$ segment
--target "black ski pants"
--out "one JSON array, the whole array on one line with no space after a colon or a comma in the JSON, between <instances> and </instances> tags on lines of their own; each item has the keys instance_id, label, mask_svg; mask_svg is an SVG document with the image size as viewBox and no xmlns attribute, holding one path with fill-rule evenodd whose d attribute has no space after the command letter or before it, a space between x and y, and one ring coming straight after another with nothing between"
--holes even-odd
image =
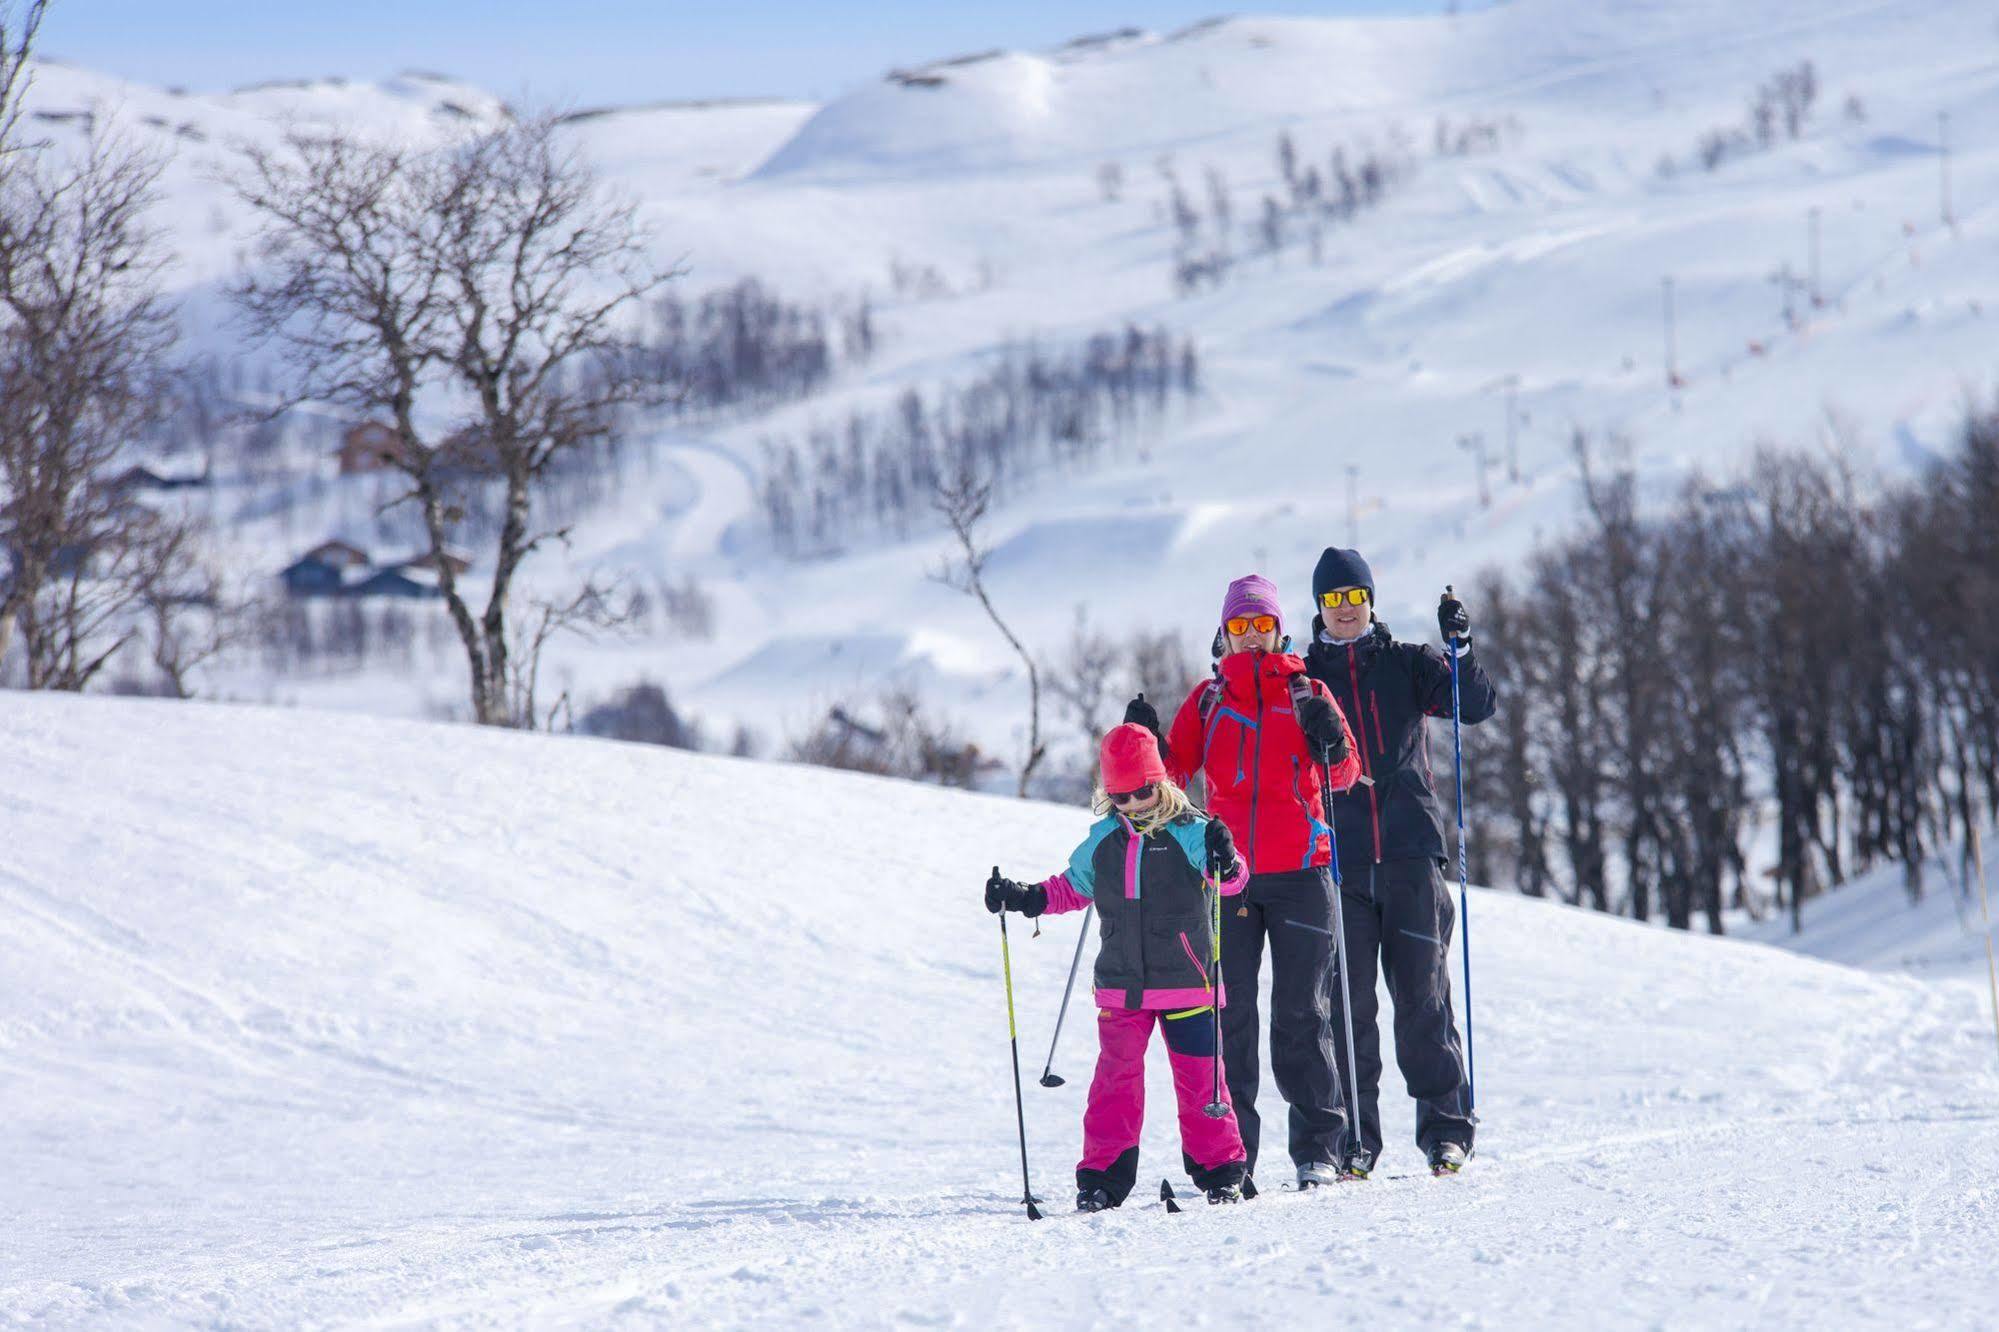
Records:
<instances>
[{"instance_id":1,"label":"black ski pants","mask_svg":"<svg viewBox=\"0 0 1999 1332\"><path fill-rule=\"evenodd\" d=\"M1309 870L1251 875L1241 895L1222 899L1222 977L1227 1000L1223 1010L1224 1069L1251 1175L1256 1165L1261 1132L1256 1100L1260 1080L1259 981L1262 959L1267 946L1272 970L1270 1037L1272 1074L1289 1109L1289 1151L1294 1163L1338 1162L1345 1137L1345 1111L1333 1050L1332 1010L1327 997L1327 981L1332 972L1332 885L1327 870Z\"/></svg>"},{"instance_id":2,"label":"black ski pants","mask_svg":"<svg viewBox=\"0 0 1999 1332\"><path fill-rule=\"evenodd\" d=\"M1410 1096L1417 1101L1416 1138L1425 1153L1439 1142L1454 1142L1471 1151L1476 1120L1470 1108L1462 1046L1453 1016L1450 980L1451 942L1456 912L1438 862L1425 857L1355 867L1346 874L1342 898L1347 953L1352 970L1352 1002L1359 1102L1359 1149L1370 1170L1383 1145L1378 1098L1383 1067L1378 1019L1377 968L1386 974L1393 1010L1393 1029L1397 1062ZM1335 968L1329 979L1334 1027L1341 1027L1345 995ZM1341 1077L1349 1077L1343 1032L1337 1045Z\"/></svg>"}]
</instances>

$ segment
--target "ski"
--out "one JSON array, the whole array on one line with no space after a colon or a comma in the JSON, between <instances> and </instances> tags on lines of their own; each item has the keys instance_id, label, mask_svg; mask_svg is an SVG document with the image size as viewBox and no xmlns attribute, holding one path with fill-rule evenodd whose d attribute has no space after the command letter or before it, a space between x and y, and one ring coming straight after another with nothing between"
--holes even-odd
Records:
<instances>
[{"instance_id":1,"label":"ski","mask_svg":"<svg viewBox=\"0 0 1999 1332\"><path fill-rule=\"evenodd\" d=\"M1176 1196L1168 1180L1162 1179L1160 1190L1160 1200L1164 1203L1166 1212L1170 1214L1179 1214L1182 1210L1176 1200Z\"/></svg>"}]
</instances>

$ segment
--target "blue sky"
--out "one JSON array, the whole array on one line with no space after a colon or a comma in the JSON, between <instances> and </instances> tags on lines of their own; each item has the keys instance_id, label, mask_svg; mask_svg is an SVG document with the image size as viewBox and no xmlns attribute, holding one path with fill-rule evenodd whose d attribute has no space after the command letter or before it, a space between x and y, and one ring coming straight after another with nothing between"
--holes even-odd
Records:
<instances>
[{"instance_id":1,"label":"blue sky","mask_svg":"<svg viewBox=\"0 0 1999 1332\"><path fill-rule=\"evenodd\" d=\"M1131 25L1166 30L1228 9L1225 0L834 0L654 0L338 0L54 0L43 36L43 53L144 82L214 91L266 79L340 75L371 80L408 68L438 69L505 94L580 105L696 97L768 95L827 98L900 64L997 46L1046 47L1080 34ZM1320 15L1437 13L1447 0L1260 0L1239 12Z\"/></svg>"}]
</instances>

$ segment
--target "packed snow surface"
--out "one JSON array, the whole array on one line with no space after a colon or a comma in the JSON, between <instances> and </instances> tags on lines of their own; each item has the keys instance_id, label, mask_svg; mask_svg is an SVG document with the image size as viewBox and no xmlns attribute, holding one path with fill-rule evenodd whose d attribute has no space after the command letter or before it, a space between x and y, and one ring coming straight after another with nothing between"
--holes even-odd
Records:
<instances>
[{"instance_id":1,"label":"packed snow surface","mask_svg":"<svg viewBox=\"0 0 1999 1332\"><path fill-rule=\"evenodd\" d=\"M1081 1219L1067 1208L1093 1044L1087 1010L1071 1015L1052 1092L1037 1086L1077 920L1012 930L1033 1176L1052 1218L1034 1225L1022 1215L997 928L977 898L992 863L1023 876L1057 868L1086 825L1084 812L797 768L604 743L296 711L0 694L0 1322L26 1326L445 1324L1140 1326L1346 1322L1367 1326L1977 1326L1993 1316L1999 1068L1979 988L1851 969L1752 944L1683 936L1481 889L1471 900L1481 1150L1459 1179L1422 1176L1406 1102L1389 1072L1390 1146L1377 1180L1303 1197L1281 1193L1282 1161L1265 1162L1263 1201L1168 1218L1149 1198L1162 1175L1182 1179L1159 1055L1139 1193L1124 1211Z\"/></svg>"}]
</instances>

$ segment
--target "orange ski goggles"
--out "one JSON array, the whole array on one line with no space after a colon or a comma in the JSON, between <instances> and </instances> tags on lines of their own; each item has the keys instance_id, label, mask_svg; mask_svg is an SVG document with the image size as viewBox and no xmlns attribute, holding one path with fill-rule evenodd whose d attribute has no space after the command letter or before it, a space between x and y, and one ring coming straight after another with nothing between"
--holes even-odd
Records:
<instances>
[{"instance_id":1,"label":"orange ski goggles","mask_svg":"<svg viewBox=\"0 0 1999 1332\"><path fill-rule=\"evenodd\" d=\"M1224 627L1230 635L1239 637L1249 633L1253 628L1256 633L1270 633L1276 630L1278 623L1277 617L1263 613L1262 615L1232 617L1224 622Z\"/></svg>"}]
</instances>

